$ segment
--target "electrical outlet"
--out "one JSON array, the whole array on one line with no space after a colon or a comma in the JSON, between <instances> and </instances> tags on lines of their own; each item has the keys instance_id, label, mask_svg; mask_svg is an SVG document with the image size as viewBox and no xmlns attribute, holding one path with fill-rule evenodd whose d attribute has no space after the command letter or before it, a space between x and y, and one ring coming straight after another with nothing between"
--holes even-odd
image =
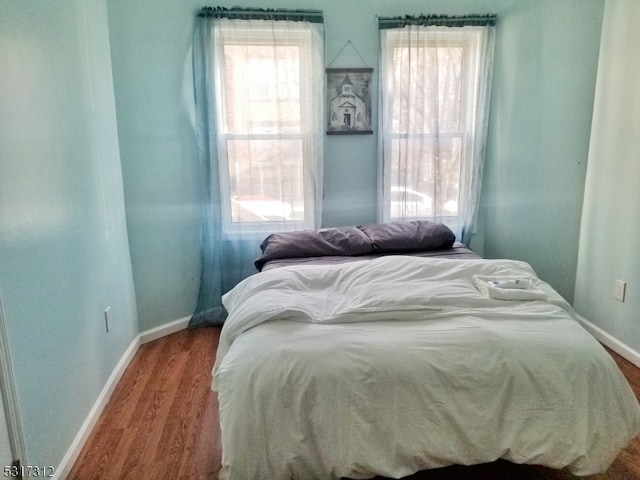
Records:
<instances>
[{"instance_id":1,"label":"electrical outlet","mask_svg":"<svg viewBox=\"0 0 640 480\"><path fill-rule=\"evenodd\" d=\"M626 282L622 280L616 280L615 285L614 294L614 298L619 301L624 302L625 300L626 286Z\"/></svg>"},{"instance_id":2,"label":"electrical outlet","mask_svg":"<svg viewBox=\"0 0 640 480\"><path fill-rule=\"evenodd\" d=\"M111 307L109 306L105 309L104 314L104 316L106 332L109 333L112 327L111 322Z\"/></svg>"}]
</instances>

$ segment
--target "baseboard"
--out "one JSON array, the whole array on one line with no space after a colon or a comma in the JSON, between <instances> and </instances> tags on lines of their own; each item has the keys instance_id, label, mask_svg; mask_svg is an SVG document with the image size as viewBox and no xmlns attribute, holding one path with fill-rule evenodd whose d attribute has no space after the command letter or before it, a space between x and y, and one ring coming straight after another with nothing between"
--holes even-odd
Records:
<instances>
[{"instance_id":1,"label":"baseboard","mask_svg":"<svg viewBox=\"0 0 640 480\"><path fill-rule=\"evenodd\" d=\"M183 318L143 332L137 335L131 343L117 364L71 445L58 467L53 477L56 480L65 480L80 454L87 440L122 376L142 344L155 340L187 328L190 317Z\"/></svg>"},{"instance_id":2,"label":"baseboard","mask_svg":"<svg viewBox=\"0 0 640 480\"><path fill-rule=\"evenodd\" d=\"M580 315L577 315L578 320L587 331L599 341L606 346L636 366L640 368L640 353L630 347L615 337Z\"/></svg>"},{"instance_id":3,"label":"baseboard","mask_svg":"<svg viewBox=\"0 0 640 480\"><path fill-rule=\"evenodd\" d=\"M149 342L169 335L185 329L186 329L192 316L188 316L145 331L140 334L140 344L144 344Z\"/></svg>"}]
</instances>

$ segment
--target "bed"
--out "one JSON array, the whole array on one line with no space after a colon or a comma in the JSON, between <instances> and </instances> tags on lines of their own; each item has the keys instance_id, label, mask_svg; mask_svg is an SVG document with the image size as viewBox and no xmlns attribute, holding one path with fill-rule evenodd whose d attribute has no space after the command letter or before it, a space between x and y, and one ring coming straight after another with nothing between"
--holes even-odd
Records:
<instances>
[{"instance_id":1,"label":"bed","mask_svg":"<svg viewBox=\"0 0 640 480\"><path fill-rule=\"evenodd\" d=\"M256 265L261 271L240 283L222 298L229 315L222 330L211 386L218 391L222 442L221 480L364 479L379 476L399 478L424 470L455 464L468 465L504 460L567 469L575 475L591 475L606 470L618 454L640 430L640 407L630 387L609 354L577 322L571 306L524 261L483 259L455 240L447 227L429 222L399 222L275 235L266 238Z\"/></svg>"}]
</instances>

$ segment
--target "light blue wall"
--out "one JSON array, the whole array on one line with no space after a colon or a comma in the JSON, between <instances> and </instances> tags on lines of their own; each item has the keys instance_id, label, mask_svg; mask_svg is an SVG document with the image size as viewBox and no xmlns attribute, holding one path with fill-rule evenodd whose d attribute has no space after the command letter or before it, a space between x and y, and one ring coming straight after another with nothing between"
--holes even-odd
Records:
<instances>
[{"instance_id":1,"label":"light blue wall","mask_svg":"<svg viewBox=\"0 0 640 480\"><path fill-rule=\"evenodd\" d=\"M217 5L322 9L325 15L325 62L327 66L350 39L360 55L348 52L350 65L374 67L372 91L377 91L378 49L377 15L498 13L495 77L483 203L477 237L471 243L489 257L508 257L526 260L570 301L573 297L579 228L601 24L604 0L335 0L219 1ZM198 170L189 115L192 102L189 66L193 18L203 2L163 0L139 2L109 0L111 42L128 226L141 329L147 329L190 314L195 305L199 274ZM325 137L323 226L369 223L376 220L377 178L377 102L373 102L374 135ZM344 66L345 59L340 56L332 66Z\"/></svg>"},{"instance_id":2,"label":"light blue wall","mask_svg":"<svg viewBox=\"0 0 640 480\"><path fill-rule=\"evenodd\" d=\"M190 315L195 307L200 277L200 199L198 170L193 119L193 98L190 49L197 2L115 0L108 3L113 68L129 240L141 331Z\"/></svg>"},{"instance_id":3,"label":"light blue wall","mask_svg":"<svg viewBox=\"0 0 640 480\"><path fill-rule=\"evenodd\" d=\"M20 1L0 0L0 297L7 327L28 456L24 464L57 466L71 444L119 359L137 334L137 321L126 228L111 71L106 2L95 0ZM110 305L114 321L112 333L105 332L103 311Z\"/></svg>"},{"instance_id":4,"label":"light blue wall","mask_svg":"<svg viewBox=\"0 0 640 480\"><path fill-rule=\"evenodd\" d=\"M615 0L606 3L593 124L587 176L575 295L575 307L577 312L636 351L640 353L640 258L638 251L640 232L640 101L640 28L640 3L636 0ZM616 278L627 282L627 295L624 303L614 300L613 293Z\"/></svg>"},{"instance_id":5,"label":"light blue wall","mask_svg":"<svg viewBox=\"0 0 640 480\"><path fill-rule=\"evenodd\" d=\"M603 6L603 1L562 0L552 1L519 2L511 9L509 17L500 23L500 40L497 44L487 165L485 173L482 217L485 236L485 255L489 257L517 258L531 263L539 276L547 280L571 302L573 297L584 180L586 168Z\"/></svg>"}]
</instances>

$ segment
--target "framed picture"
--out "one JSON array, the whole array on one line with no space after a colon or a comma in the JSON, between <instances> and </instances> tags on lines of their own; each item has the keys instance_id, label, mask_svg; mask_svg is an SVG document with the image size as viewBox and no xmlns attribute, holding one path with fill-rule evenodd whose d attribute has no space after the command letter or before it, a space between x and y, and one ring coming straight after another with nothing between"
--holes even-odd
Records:
<instances>
[{"instance_id":1,"label":"framed picture","mask_svg":"<svg viewBox=\"0 0 640 480\"><path fill-rule=\"evenodd\" d=\"M373 68L327 68L327 99L328 103L327 126L327 135L372 134L371 121L371 96L370 87Z\"/></svg>"}]
</instances>

